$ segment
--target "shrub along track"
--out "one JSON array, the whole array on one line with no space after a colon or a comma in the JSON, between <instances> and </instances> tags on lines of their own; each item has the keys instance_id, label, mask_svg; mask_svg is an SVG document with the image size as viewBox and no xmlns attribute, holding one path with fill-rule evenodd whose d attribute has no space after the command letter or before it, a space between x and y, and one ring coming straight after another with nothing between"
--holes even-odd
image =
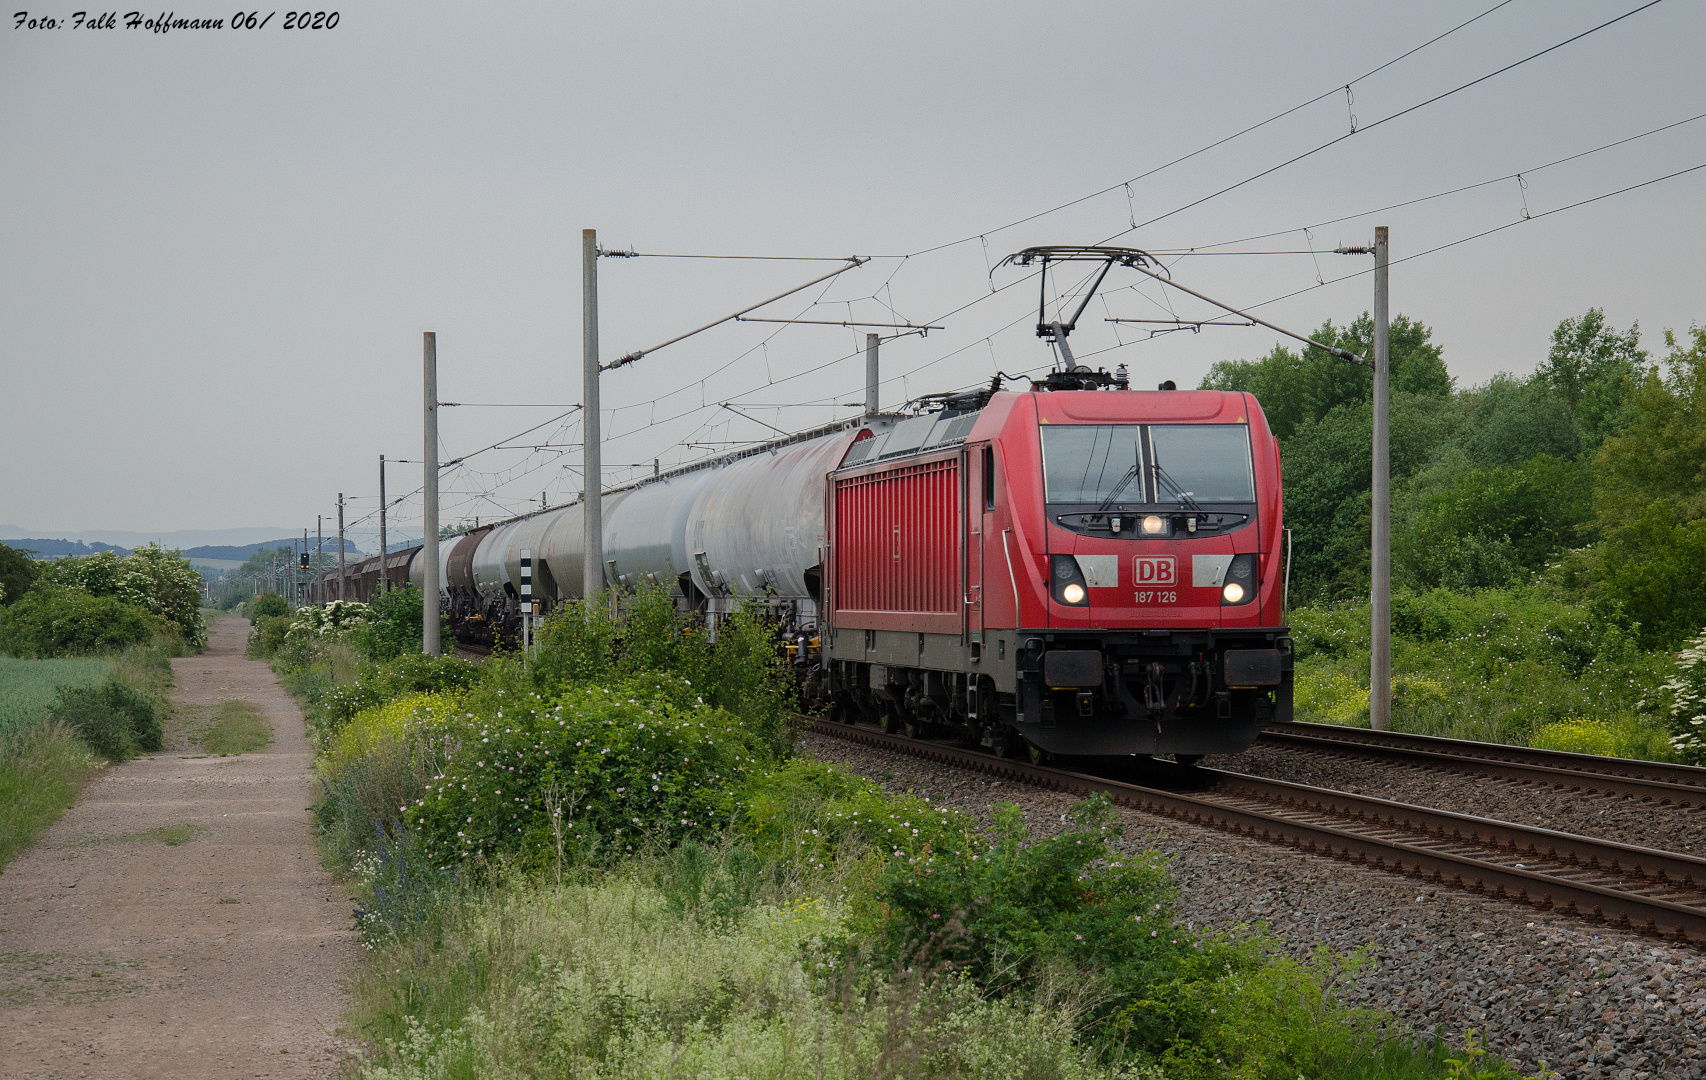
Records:
<instances>
[{"instance_id":1,"label":"shrub along track","mask_svg":"<svg viewBox=\"0 0 1706 1080\"><path fill-rule=\"evenodd\" d=\"M1418 878L1437 884L1519 901L1699 946L1706 942L1706 860L1364 796L1209 769L1177 770L1171 779L1200 791L1164 790L1111 778L1021 763L954 746L885 734L874 729L819 721L811 728L818 733L1076 795L1105 794L1116 804Z\"/></svg>"},{"instance_id":2,"label":"shrub along track","mask_svg":"<svg viewBox=\"0 0 1706 1080\"><path fill-rule=\"evenodd\" d=\"M47 833L0 874L0 1078L323 1078L337 1075L344 1052L333 1035L346 1010L342 982L353 968L358 947L344 895L320 864L305 809L313 797L310 753L300 713L264 663L243 659L247 623L226 617L216 625L208 653L173 661L179 714L205 714L228 700L252 702L276 735L265 751L228 757L207 756L168 736L167 751L112 766Z\"/></svg>"}]
</instances>

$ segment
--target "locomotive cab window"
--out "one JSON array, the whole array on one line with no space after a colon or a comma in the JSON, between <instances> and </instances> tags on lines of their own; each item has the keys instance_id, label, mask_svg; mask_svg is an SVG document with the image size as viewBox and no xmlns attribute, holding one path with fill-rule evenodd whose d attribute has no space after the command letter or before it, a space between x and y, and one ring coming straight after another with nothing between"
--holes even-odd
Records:
<instances>
[{"instance_id":1,"label":"locomotive cab window","mask_svg":"<svg viewBox=\"0 0 1706 1080\"><path fill-rule=\"evenodd\" d=\"M1155 503L1245 503L1254 501L1252 466L1247 425L1154 425L1149 428L1151 465L1153 473L1152 497Z\"/></svg>"},{"instance_id":2,"label":"locomotive cab window","mask_svg":"<svg viewBox=\"0 0 1706 1080\"><path fill-rule=\"evenodd\" d=\"M1079 533L1135 538L1223 533L1244 527L1254 519L1255 495L1254 470L1246 424L1065 425L1057 424L1041 427L1045 496L1053 522Z\"/></svg>"},{"instance_id":3,"label":"locomotive cab window","mask_svg":"<svg viewBox=\"0 0 1706 1080\"><path fill-rule=\"evenodd\" d=\"M1041 430L1046 498L1049 503L1098 503L1108 500L1141 504L1145 501L1142 464L1143 427L1138 425L1048 425Z\"/></svg>"}]
</instances>

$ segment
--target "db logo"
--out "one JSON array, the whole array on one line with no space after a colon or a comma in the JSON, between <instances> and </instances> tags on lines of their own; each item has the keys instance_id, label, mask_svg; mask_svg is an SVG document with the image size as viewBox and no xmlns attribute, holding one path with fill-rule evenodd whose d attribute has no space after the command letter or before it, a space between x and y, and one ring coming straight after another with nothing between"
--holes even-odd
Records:
<instances>
[{"instance_id":1,"label":"db logo","mask_svg":"<svg viewBox=\"0 0 1706 1080\"><path fill-rule=\"evenodd\" d=\"M1140 556L1135 558L1134 573L1135 584L1139 586L1171 586L1177 584L1175 556Z\"/></svg>"}]
</instances>

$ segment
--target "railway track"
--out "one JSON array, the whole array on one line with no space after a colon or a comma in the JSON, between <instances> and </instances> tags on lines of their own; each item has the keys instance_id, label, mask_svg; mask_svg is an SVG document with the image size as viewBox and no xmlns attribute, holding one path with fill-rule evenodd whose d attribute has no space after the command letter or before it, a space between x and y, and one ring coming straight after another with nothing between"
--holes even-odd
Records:
<instances>
[{"instance_id":1,"label":"railway track","mask_svg":"<svg viewBox=\"0 0 1706 1080\"><path fill-rule=\"evenodd\" d=\"M1552 751L1488 743L1299 722L1269 727L1261 735L1257 744L1335 755L1354 754L1431 768L1490 776L1560 789L1629 797L1641 801L1697 807L1706 806L1706 768Z\"/></svg>"},{"instance_id":2,"label":"railway track","mask_svg":"<svg viewBox=\"0 0 1706 1080\"><path fill-rule=\"evenodd\" d=\"M1414 877L1444 886L1507 899L1697 945L1706 944L1706 859L1323 789L1208 769L1177 773L1204 790L1173 791L1116 779L1002 759L953 745L889 735L871 728L816 721L810 729L821 734L1079 796L1103 793L1118 805Z\"/></svg>"}]
</instances>

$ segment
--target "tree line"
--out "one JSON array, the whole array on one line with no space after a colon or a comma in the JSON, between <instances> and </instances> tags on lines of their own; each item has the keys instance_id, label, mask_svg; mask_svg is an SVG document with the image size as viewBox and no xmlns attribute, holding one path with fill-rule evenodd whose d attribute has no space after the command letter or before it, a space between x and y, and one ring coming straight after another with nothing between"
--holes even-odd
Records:
<instances>
[{"instance_id":1,"label":"tree line","mask_svg":"<svg viewBox=\"0 0 1706 1080\"><path fill-rule=\"evenodd\" d=\"M1595 308L1559 323L1545 355L1526 378L1502 373L1477 386L1458 387L1428 326L1401 314L1390 324L1391 388L1392 561L1394 588L1416 592L1534 588L1560 599L1593 605L1605 616L1626 623L1645 646L1672 648L1706 624L1706 328L1693 326L1685 338L1665 330L1662 356L1643 349L1638 323L1620 332ZM1304 605L1367 598L1370 578L1372 373L1313 347L1300 351L1281 345L1259 359L1218 362L1200 384L1205 389L1250 391L1259 399L1282 449L1286 523L1293 531L1292 595ZM1325 322L1315 340L1366 355L1372 352L1373 320L1366 313L1344 327Z\"/></svg>"}]
</instances>

